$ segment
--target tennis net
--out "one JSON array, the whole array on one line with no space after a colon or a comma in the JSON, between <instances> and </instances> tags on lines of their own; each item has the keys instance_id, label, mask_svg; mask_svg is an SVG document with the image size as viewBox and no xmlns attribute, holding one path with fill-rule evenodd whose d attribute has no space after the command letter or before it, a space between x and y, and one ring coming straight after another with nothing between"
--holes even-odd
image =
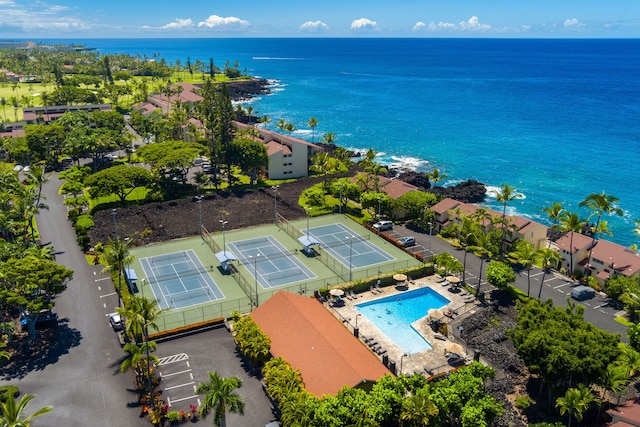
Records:
<instances>
[{"instance_id":1,"label":"tennis net","mask_svg":"<svg viewBox=\"0 0 640 427\"><path fill-rule=\"evenodd\" d=\"M195 275L209 274L205 266L201 267L195 267L192 269L187 271L177 272L172 273L163 275L159 275L149 274L146 270L145 272L150 283L160 283L179 278L183 278Z\"/></svg>"},{"instance_id":2,"label":"tennis net","mask_svg":"<svg viewBox=\"0 0 640 427\"><path fill-rule=\"evenodd\" d=\"M193 290L188 290L169 295L171 304L175 307L176 303L179 302L190 299L194 299L198 298L207 297L207 298L211 296L211 290L208 288L201 288Z\"/></svg>"}]
</instances>

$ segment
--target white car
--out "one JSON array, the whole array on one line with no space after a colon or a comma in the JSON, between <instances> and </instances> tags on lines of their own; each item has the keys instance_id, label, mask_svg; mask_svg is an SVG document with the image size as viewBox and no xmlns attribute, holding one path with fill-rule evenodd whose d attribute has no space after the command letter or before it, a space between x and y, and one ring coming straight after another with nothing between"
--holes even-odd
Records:
<instances>
[{"instance_id":1,"label":"white car","mask_svg":"<svg viewBox=\"0 0 640 427\"><path fill-rule=\"evenodd\" d=\"M391 230L393 227L393 225L392 221L384 220L383 221L379 221L373 225L374 228L379 231Z\"/></svg>"},{"instance_id":2,"label":"white car","mask_svg":"<svg viewBox=\"0 0 640 427\"><path fill-rule=\"evenodd\" d=\"M117 313L111 313L109 316L109 321L114 331L120 331L124 329L124 325L121 316Z\"/></svg>"}]
</instances>

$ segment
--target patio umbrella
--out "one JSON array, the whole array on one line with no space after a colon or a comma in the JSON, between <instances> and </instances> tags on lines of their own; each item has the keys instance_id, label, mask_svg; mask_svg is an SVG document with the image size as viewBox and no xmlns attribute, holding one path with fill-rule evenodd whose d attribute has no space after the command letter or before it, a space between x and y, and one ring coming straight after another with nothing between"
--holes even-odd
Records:
<instances>
[{"instance_id":1,"label":"patio umbrella","mask_svg":"<svg viewBox=\"0 0 640 427\"><path fill-rule=\"evenodd\" d=\"M428 314L431 319L438 320L444 317L444 314L438 309L432 308L428 310Z\"/></svg>"},{"instance_id":2,"label":"patio umbrella","mask_svg":"<svg viewBox=\"0 0 640 427\"><path fill-rule=\"evenodd\" d=\"M461 282L461 279L457 277L453 276L447 276L446 279L449 283L456 284Z\"/></svg>"},{"instance_id":3,"label":"patio umbrella","mask_svg":"<svg viewBox=\"0 0 640 427\"><path fill-rule=\"evenodd\" d=\"M404 274L395 274L393 277L393 279L399 282L403 282L407 280L407 276Z\"/></svg>"},{"instance_id":4,"label":"patio umbrella","mask_svg":"<svg viewBox=\"0 0 640 427\"><path fill-rule=\"evenodd\" d=\"M344 290L337 288L333 288L335 289L332 289L328 292L333 296L343 296L344 294Z\"/></svg>"},{"instance_id":5,"label":"patio umbrella","mask_svg":"<svg viewBox=\"0 0 640 427\"><path fill-rule=\"evenodd\" d=\"M446 342L444 346L447 352L456 353L460 354L464 351L462 346L460 344L452 342Z\"/></svg>"}]
</instances>

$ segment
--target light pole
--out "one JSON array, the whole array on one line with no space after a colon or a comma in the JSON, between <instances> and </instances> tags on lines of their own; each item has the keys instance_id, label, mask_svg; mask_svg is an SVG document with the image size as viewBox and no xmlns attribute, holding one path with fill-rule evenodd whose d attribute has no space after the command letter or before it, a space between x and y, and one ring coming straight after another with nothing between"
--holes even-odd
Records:
<instances>
[{"instance_id":1,"label":"light pole","mask_svg":"<svg viewBox=\"0 0 640 427\"><path fill-rule=\"evenodd\" d=\"M277 193L279 186L275 185L270 188L273 190L274 202L274 224L278 225L277 224Z\"/></svg>"},{"instance_id":2,"label":"light pole","mask_svg":"<svg viewBox=\"0 0 640 427\"><path fill-rule=\"evenodd\" d=\"M249 254L249 259L253 259L254 267L255 287L256 298L255 303L257 308L259 304L258 287L258 278L257 265L258 257L261 257L260 256L259 252L255 257L250 255Z\"/></svg>"},{"instance_id":3,"label":"light pole","mask_svg":"<svg viewBox=\"0 0 640 427\"><path fill-rule=\"evenodd\" d=\"M431 241L432 237L433 223L429 222L429 226L430 232L429 236L428 251L429 255L431 255Z\"/></svg>"},{"instance_id":4,"label":"light pole","mask_svg":"<svg viewBox=\"0 0 640 427\"><path fill-rule=\"evenodd\" d=\"M349 242L350 249L349 258L349 282L352 282L352 245L354 237L355 236L347 236L346 238Z\"/></svg>"},{"instance_id":5,"label":"light pole","mask_svg":"<svg viewBox=\"0 0 640 427\"><path fill-rule=\"evenodd\" d=\"M225 251L226 251L225 229L225 225L229 222L225 220L219 220L220 224L221 222L222 230L223 243L222 250L225 255L226 255Z\"/></svg>"},{"instance_id":6,"label":"light pole","mask_svg":"<svg viewBox=\"0 0 640 427\"><path fill-rule=\"evenodd\" d=\"M357 315L356 313L355 320L355 328L358 329L358 317L359 317L363 314L359 313Z\"/></svg>"},{"instance_id":7,"label":"light pole","mask_svg":"<svg viewBox=\"0 0 640 427\"><path fill-rule=\"evenodd\" d=\"M307 243L309 243L309 220L311 208L305 208L305 210L307 214L307 226L306 231Z\"/></svg>"},{"instance_id":8,"label":"light pole","mask_svg":"<svg viewBox=\"0 0 640 427\"><path fill-rule=\"evenodd\" d=\"M203 196L198 196L196 197L197 201L199 210L199 222L200 227L199 229L201 238L203 236L203 232L202 227L203 229L202 214L202 202Z\"/></svg>"},{"instance_id":9,"label":"light pole","mask_svg":"<svg viewBox=\"0 0 640 427\"><path fill-rule=\"evenodd\" d=\"M381 217L381 198L379 198L377 199L378 203L378 221L380 221Z\"/></svg>"},{"instance_id":10,"label":"light pole","mask_svg":"<svg viewBox=\"0 0 640 427\"><path fill-rule=\"evenodd\" d=\"M406 353L401 356L400 365L400 367L399 374L402 375L403 367L403 362L404 358L408 356Z\"/></svg>"},{"instance_id":11,"label":"light pole","mask_svg":"<svg viewBox=\"0 0 640 427\"><path fill-rule=\"evenodd\" d=\"M341 178L340 182L340 186L339 205L339 214L342 214L342 184L343 182Z\"/></svg>"},{"instance_id":12,"label":"light pole","mask_svg":"<svg viewBox=\"0 0 640 427\"><path fill-rule=\"evenodd\" d=\"M143 277L141 280L141 292L143 299L144 297L144 285L146 281L145 277L144 279Z\"/></svg>"},{"instance_id":13,"label":"light pole","mask_svg":"<svg viewBox=\"0 0 640 427\"><path fill-rule=\"evenodd\" d=\"M115 239L118 240L117 226L116 217L116 208L112 209L112 213L111 214L113 218L114 227L114 231Z\"/></svg>"}]
</instances>

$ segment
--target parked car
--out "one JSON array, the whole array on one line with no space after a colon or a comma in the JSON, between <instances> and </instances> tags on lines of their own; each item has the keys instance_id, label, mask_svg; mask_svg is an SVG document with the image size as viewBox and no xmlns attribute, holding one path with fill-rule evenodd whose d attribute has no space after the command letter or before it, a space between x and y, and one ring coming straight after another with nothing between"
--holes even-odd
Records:
<instances>
[{"instance_id":1,"label":"parked car","mask_svg":"<svg viewBox=\"0 0 640 427\"><path fill-rule=\"evenodd\" d=\"M408 247L415 246L416 242L414 237L412 236L407 236L400 238L398 241L402 247Z\"/></svg>"},{"instance_id":2,"label":"parked car","mask_svg":"<svg viewBox=\"0 0 640 427\"><path fill-rule=\"evenodd\" d=\"M109 316L109 321L114 331L120 331L124 329L124 325L121 317L120 314L116 313L111 313Z\"/></svg>"},{"instance_id":3,"label":"parked car","mask_svg":"<svg viewBox=\"0 0 640 427\"><path fill-rule=\"evenodd\" d=\"M590 299L595 296L595 289L588 286L580 285L571 290L570 297L578 301L582 301Z\"/></svg>"},{"instance_id":4,"label":"parked car","mask_svg":"<svg viewBox=\"0 0 640 427\"><path fill-rule=\"evenodd\" d=\"M385 221L380 221L376 222L373 226L376 230L381 231L391 230L393 228L393 224L392 221L384 220Z\"/></svg>"}]
</instances>

